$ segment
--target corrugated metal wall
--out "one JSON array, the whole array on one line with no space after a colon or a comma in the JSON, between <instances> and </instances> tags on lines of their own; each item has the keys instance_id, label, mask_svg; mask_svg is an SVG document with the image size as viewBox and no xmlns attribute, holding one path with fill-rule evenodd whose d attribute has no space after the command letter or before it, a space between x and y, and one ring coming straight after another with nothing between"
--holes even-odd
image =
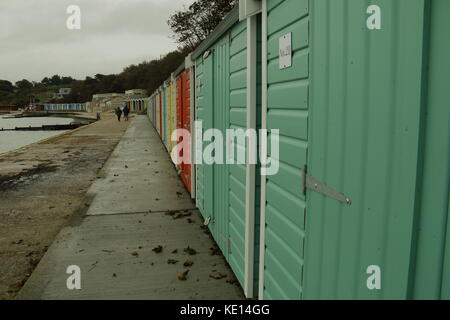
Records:
<instances>
[{"instance_id":1,"label":"corrugated metal wall","mask_svg":"<svg viewBox=\"0 0 450 320\"><path fill-rule=\"evenodd\" d=\"M269 151L269 155L280 162L280 172L265 179L265 210L263 291L265 299L450 299L450 215L449 201L450 157L450 92L447 79L450 72L450 44L446 30L450 30L447 15L450 10L450 2L446 0L267 0L268 101L267 128L281 130L279 160ZM240 22L224 33L211 47L208 56L197 58L195 77L195 117L203 122L203 133L208 129L247 129L247 22ZM197 164L196 202L204 218L211 218L210 229L241 284L245 285L245 241L246 167L242 165L219 165ZM352 199L351 205L344 204L316 191L308 190L305 196L302 192L305 164L308 174ZM292 67L284 69L279 66L280 37L292 33ZM169 96L165 88L159 97L162 107L160 117L163 140L170 138L167 107ZM382 11L382 26L380 30L368 30L368 5L378 5ZM381 272L381 290L368 288L369 267L378 266ZM258 129L261 124L261 88L257 85ZM197 147L200 154L210 141ZM259 205L259 184L254 197ZM233 143L234 148L243 150L246 146ZM157 95L155 116L159 112ZM256 77L261 80L261 69Z\"/></svg>"},{"instance_id":2,"label":"corrugated metal wall","mask_svg":"<svg viewBox=\"0 0 450 320\"><path fill-rule=\"evenodd\" d=\"M268 105L267 124L269 129L281 129L279 175L267 178L266 201L264 299L358 299L417 298L436 299L449 297L449 235L450 225L449 218L450 132L448 124L450 119L449 91L444 88L446 74L450 71L448 59L449 43L442 32L449 25L443 12L449 12L450 1L392 1L320 0L310 1L268 0ZM308 164L308 173L352 199L351 207L324 195L308 190L307 206L301 193L303 164ZM292 31L293 63L291 68L280 70L278 58L279 38ZM382 8L382 30L370 30L366 27L368 6L374 4ZM369 266L381 267L382 290L370 290L367 284ZM311 67L309 67L309 39L312 44ZM308 84L309 74L311 78L310 90ZM311 20L311 33L308 25Z\"/></svg>"},{"instance_id":3,"label":"corrugated metal wall","mask_svg":"<svg viewBox=\"0 0 450 320\"><path fill-rule=\"evenodd\" d=\"M305 267L305 299L381 299L440 298L442 286L446 225L448 218L448 159L439 159L423 141L432 137L435 129L444 127L435 119L425 118L426 114L449 119L448 111L444 111L442 96L427 96L428 42L429 35L428 21L434 21L428 10L440 2L419 0L370 1L382 8L382 30L370 30L366 27L368 2L339 0L311 0L312 75L311 96L309 174L351 198L352 205L345 205L316 192L308 192L306 269ZM370 266L380 267L382 281L380 290L368 288L367 282L369 275L367 271ZM430 80L434 91L443 77L432 72ZM448 152L448 119L441 135ZM445 170L446 178L437 177L432 168L437 166ZM441 34L437 32L431 44L430 56L440 56L432 49ZM430 131L424 132L424 120ZM421 158L429 163L423 168ZM425 157L421 154L423 147L427 150ZM439 9L444 10L444 6L441 1ZM433 101L441 105L432 107Z\"/></svg>"},{"instance_id":4,"label":"corrugated metal wall","mask_svg":"<svg viewBox=\"0 0 450 320\"><path fill-rule=\"evenodd\" d=\"M414 278L411 283L408 298L421 299L450 299L450 220L449 209L450 151L450 90L448 90L448 79L450 72L450 41L447 33L441 30L450 30L450 23L448 17L450 10L450 1L444 0L432 0L428 5L429 14L426 29L426 43L428 59L424 66L428 72L424 80L428 81L424 88L422 118L422 138L423 143L420 160L422 170L419 174L419 188L417 194L419 212L417 213L414 242L416 250L414 260Z\"/></svg>"}]
</instances>

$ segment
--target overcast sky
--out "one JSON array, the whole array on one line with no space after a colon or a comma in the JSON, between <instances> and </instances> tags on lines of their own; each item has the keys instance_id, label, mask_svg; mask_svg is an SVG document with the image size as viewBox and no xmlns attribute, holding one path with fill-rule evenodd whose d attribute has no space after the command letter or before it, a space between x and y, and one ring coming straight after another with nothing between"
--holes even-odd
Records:
<instances>
[{"instance_id":1,"label":"overcast sky","mask_svg":"<svg viewBox=\"0 0 450 320\"><path fill-rule=\"evenodd\" d=\"M57 74L82 79L89 75L119 73L128 65L150 60L177 48L176 42L170 38L171 32L166 23L171 13L191 4L194 0L0 0L0 78L14 82L25 78L31 81L40 81L46 76ZM81 9L81 30L70 30L65 26L69 16L66 12L68 5L78 5Z\"/></svg>"}]
</instances>

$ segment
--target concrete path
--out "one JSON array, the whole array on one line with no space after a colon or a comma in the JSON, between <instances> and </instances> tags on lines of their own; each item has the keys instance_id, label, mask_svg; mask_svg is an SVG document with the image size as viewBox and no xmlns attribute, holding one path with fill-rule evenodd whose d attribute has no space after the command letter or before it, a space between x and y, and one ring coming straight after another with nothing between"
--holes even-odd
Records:
<instances>
[{"instance_id":1,"label":"concrete path","mask_svg":"<svg viewBox=\"0 0 450 320\"><path fill-rule=\"evenodd\" d=\"M243 299L243 295L223 257L219 255L211 255L212 239L200 229L202 219L182 184L172 163L158 136L146 116L137 116L102 171L99 178L90 189L88 195L92 201L87 211L87 215L75 224L62 230L51 247L19 294L17 299L157 299ZM80 266L82 290L68 290L66 283L69 276L66 271L70 265ZM178 275L188 270L187 280L179 280ZM227 275L218 281L210 275ZM194 249L197 254L189 255L186 248ZM162 252L157 253L152 250L162 245ZM182 266L188 260L194 264L189 267Z\"/></svg>"}]
</instances>

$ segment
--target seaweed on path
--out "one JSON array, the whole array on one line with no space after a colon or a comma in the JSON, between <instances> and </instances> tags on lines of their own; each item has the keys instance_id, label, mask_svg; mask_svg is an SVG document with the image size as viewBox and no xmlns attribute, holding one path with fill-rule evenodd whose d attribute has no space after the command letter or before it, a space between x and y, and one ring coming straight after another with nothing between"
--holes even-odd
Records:
<instances>
[{"instance_id":1,"label":"seaweed on path","mask_svg":"<svg viewBox=\"0 0 450 320\"><path fill-rule=\"evenodd\" d=\"M0 176L0 191L5 191L16 188L22 184L26 183L40 175L57 171L58 166L53 165L46 163L44 164L40 164L35 167L10 176Z\"/></svg>"}]
</instances>

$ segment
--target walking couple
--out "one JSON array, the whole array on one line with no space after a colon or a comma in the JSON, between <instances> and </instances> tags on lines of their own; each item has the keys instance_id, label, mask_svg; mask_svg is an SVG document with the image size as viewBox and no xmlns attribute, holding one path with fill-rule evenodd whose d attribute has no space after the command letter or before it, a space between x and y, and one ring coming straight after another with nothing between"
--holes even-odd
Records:
<instances>
[{"instance_id":1,"label":"walking couple","mask_svg":"<svg viewBox=\"0 0 450 320\"><path fill-rule=\"evenodd\" d=\"M116 111L115 109L115 113L119 122L121 121L122 113L123 113L126 122L127 121L129 120L129 116L130 110L127 104L126 104L123 110L119 107L117 107Z\"/></svg>"}]
</instances>

